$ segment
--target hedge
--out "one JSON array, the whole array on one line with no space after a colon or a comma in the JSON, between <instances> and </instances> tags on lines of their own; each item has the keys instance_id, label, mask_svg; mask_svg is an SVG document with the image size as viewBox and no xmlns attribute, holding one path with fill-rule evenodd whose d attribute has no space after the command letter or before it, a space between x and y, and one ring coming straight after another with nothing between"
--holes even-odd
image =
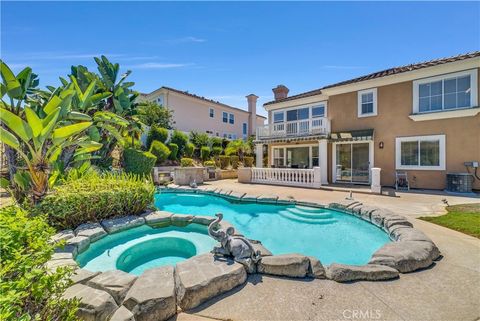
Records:
<instances>
[{"instance_id":1,"label":"hedge","mask_svg":"<svg viewBox=\"0 0 480 321\"><path fill-rule=\"evenodd\" d=\"M177 160L178 153L178 149L179 149L177 144L173 143L169 143L168 146L168 147L170 151L169 159L172 160Z\"/></svg>"},{"instance_id":2,"label":"hedge","mask_svg":"<svg viewBox=\"0 0 480 321\"><path fill-rule=\"evenodd\" d=\"M151 181L147 180L142 176L130 174L107 174L101 175L94 172L78 179L69 179L62 185L55 187L51 194L47 195L39 205L33 210L37 213L46 214L51 224L60 228L74 228L84 222L97 222L109 218L120 216L141 214L153 201L153 197L155 189Z\"/></svg>"},{"instance_id":3,"label":"hedge","mask_svg":"<svg viewBox=\"0 0 480 321\"><path fill-rule=\"evenodd\" d=\"M209 147L207 146L202 146L200 150L201 154L200 156L201 156L202 161L207 161L210 157L210 152L211 152Z\"/></svg>"},{"instance_id":4,"label":"hedge","mask_svg":"<svg viewBox=\"0 0 480 321\"><path fill-rule=\"evenodd\" d=\"M230 163L230 157L228 156L219 156L220 166L221 169L227 169L229 167Z\"/></svg>"},{"instance_id":5,"label":"hedge","mask_svg":"<svg viewBox=\"0 0 480 321\"><path fill-rule=\"evenodd\" d=\"M25 211L13 206L0 208L0 250L1 256L0 273L1 277L0 290L2 297L0 301L0 320L64 320L69 321L78 320L75 315L78 308L78 300L61 300L62 295L71 282L70 277L72 270L66 267L49 270L45 267L45 263L50 260L54 250L55 244L51 244L49 240L55 231L47 223L43 216L31 216Z\"/></svg>"},{"instance_id":6,"label":"hedge","mask_svg":"<svg viewBox=\"0 0 480 321\"><path fill-rule=\"evenodd\" d=\"M193 159L189 158L182 158L181 161L181 167L192 167L194 166L194 162Z\"/></svg>"},{"instance_id":7,"label":"hedge","mask_svg":"<svg viewBox=\"0 0 480 321\"><path fill-rule=\"evenodd\" d=\"M147 135L147 139L146 144L147 149L150 149L151 145L154 141L158 141L164 143L165 143L168 138L168 130L164 128L158 127L154 125L150 129Z\"/></svg>"},{"instance_id":8,"label":"hedge","mask_svg":"<svg viewBox=\"0 0 480 321\"><path fill-rule=\"evenodd\" d=\"M222 151L223 153L223 148L219 146L214 146L212 149L212 154L215 156L217 156L221 155Z\"/></svg>"},{"instance_id":9,"label":"hedge","mask_svg":"<svg viewBox=\"0 0 480 321\"><path fill-rule=\"evenodd\" d=\"M209 160L210 161L205 161L203 165L206 167L216 167L216 165L215 161Z\"/></svg>"},{"instance_id":10,"label":"hedge","mask_svg":"<svg viewBox=\"0 0 480 321\"><path fill-rule=\"evenodd\" d=\"M247 167L253 167L254 159L254 157L245 156L243 160L244 166Z\"/></svg>"},{"instance_id":11,"label":"hedge","mask_svg":"<svg viewBox=\"0 0 480 321\"><path fill-rule=\"evenodd\" d=\"M169 148L164 144L161 142L157 141L153 141L150 150L151 153L156 156L158 165L159 164L161 164L165 162L169 156L171 152Z\"/></svg>"},{"instance_id":12,"label":"hedge","mask_svg":"<svg viewBox=\"0 0 480 321\"><path fill-rule=\"evenodd\" d=\"M180 131L176 130L174 130L170 139L170 143L172 143L177 144L178 148L178 152L177 156L178 158L183 157L183 156L185 152L185 148L188 143L188 136L184 133Z\"/></svg>"},{"instance_id":13,"label":"hedge","mask_svg":"<svg viewBox=\"0 0 480 321\"><path fill-rule=\"evenodd\" d=\"M230 161L233 169L238 169L239 163L239 157L235 155L231 155L233 156L230 156Z\"/></svg>"},{"instance_id":14,"label":"hedge","mask_svg":"<svg viewBox=\"0 0 480 321\"><path fill-rule=\"evenodd\" d=\"M192 158L192 157L194 154L195 149L195 145L193 143L189 142L185 145L184 154L187 158Z\"/></svg>"},{"instance_id":15,"label":"hedge","mask_svg":"<svg viewBox=\"0 0 480 321\"><path fill-rule=\"evenodd\" d=\"M144 152L131 148L123 150L123 165L125 172L130 173L141 175L150 175L153 167L157 159L156 156L149 152Z\"/></svg>"}]
</instances>

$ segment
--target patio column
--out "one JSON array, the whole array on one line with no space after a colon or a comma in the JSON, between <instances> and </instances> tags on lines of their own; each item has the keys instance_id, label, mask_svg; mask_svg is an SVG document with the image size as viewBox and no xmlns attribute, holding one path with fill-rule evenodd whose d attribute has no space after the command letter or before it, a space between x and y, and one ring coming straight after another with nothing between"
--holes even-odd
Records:
<instances>
[{"instance_id":1,"label":"patio column","mask_svg":"<svg viewBox=\"0 0 480 321\"><path fill-rule=\"evenodd\" d=\"M262 168L263 166L263 144L257 144L255 145L256 161L256 167L258 168Z\"/></svg>"},{"instance_id":2,"label":"patio column","mask_svg":"<svg viewBox=\"0 0 480 321\"><path fill-rule=\"evenodd\" d=\"M321 139L323 140L319 140L319 165L321 172L321 184L324 185L328 185L328 143L327 139Z\"/></svg>"}]
</instances>

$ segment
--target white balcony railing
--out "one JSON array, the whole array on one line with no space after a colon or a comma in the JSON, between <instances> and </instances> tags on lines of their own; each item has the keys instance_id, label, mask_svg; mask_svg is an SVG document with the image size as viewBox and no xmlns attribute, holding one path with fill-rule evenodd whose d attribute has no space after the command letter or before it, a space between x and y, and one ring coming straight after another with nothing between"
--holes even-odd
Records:
<instances>
[{"instance_id":1,"label":"white balcony railing","mask_svg":"<svg viewBox=\"0 0 480 321\"><path fill-rule=\"evenodd\" d=\"M257 128L257 139L282 138L299 136L322 135L328 135L330 132L330 123L329 118L323 117L305 120L284 122L280 123L275 123L262 126Z\"/></svg>"},{"instance_id":2,"label":"white balcony railing","mask_svg":"<svg viewBox=\"0 0 480 321\"><path fill-rule=\"evenodd\" d=\"M315 167L312 169L302 169L280 168L251 168L251 182L254 183L278 185L311 187L318 188L321 186L320 167Z\"/></svg>"}]
</instances>

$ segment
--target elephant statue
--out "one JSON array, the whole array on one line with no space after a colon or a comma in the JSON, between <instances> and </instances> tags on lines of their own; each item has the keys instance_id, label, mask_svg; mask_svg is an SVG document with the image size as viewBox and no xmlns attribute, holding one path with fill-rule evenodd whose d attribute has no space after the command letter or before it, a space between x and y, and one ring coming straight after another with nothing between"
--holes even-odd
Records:
<instances>
[{"instance_id":1,"label":"elephant statue","mask_svg":"<svg viewBox=\"0 0 480 321\"><path fill-rule=\"evenodd\" d=\"M208 232L210 236L220 243L220 246L215 246L211 253L224 256L233 257L233 260L244 265L249 273L254 273L256 270L256 265L261 259L260 251L256 251L249 240L242 236L234 236L234 227L229 227L225 229L214 230L214 227L221 222L224 214L218 213L214 216L218 217L208 225Z\"/></svg>"}]
</instances>

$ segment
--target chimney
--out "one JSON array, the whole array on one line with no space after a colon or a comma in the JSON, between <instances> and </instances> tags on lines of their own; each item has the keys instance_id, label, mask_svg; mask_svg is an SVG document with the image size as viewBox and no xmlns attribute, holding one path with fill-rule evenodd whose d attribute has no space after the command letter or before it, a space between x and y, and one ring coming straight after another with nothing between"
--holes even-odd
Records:
<instances>
[{"instance_id":1,"label":"chimney","mask_svg":"<svg viewBox=\"0 0 480 321\"><path fill-rule=\"evenodd\" d=\"M246 96L248 104L249 120L247 132L248 135L254 135L256 132L257 117L256 116L256 105L258 97L259 96L257 96L253 94L248 94L250 95Z\"/></svg>"},{"instance_id":2,"label":"chimney","mask_svg":"<svg viewBox=\"0 0 480 321\"><path fill-rule=\"evenodd\" d=\"M282 99L287 98L289 90L286 86L282 85L278 85L277 87L272 89L274 96L275 101Z\"/></svg>"}]
</instances>

